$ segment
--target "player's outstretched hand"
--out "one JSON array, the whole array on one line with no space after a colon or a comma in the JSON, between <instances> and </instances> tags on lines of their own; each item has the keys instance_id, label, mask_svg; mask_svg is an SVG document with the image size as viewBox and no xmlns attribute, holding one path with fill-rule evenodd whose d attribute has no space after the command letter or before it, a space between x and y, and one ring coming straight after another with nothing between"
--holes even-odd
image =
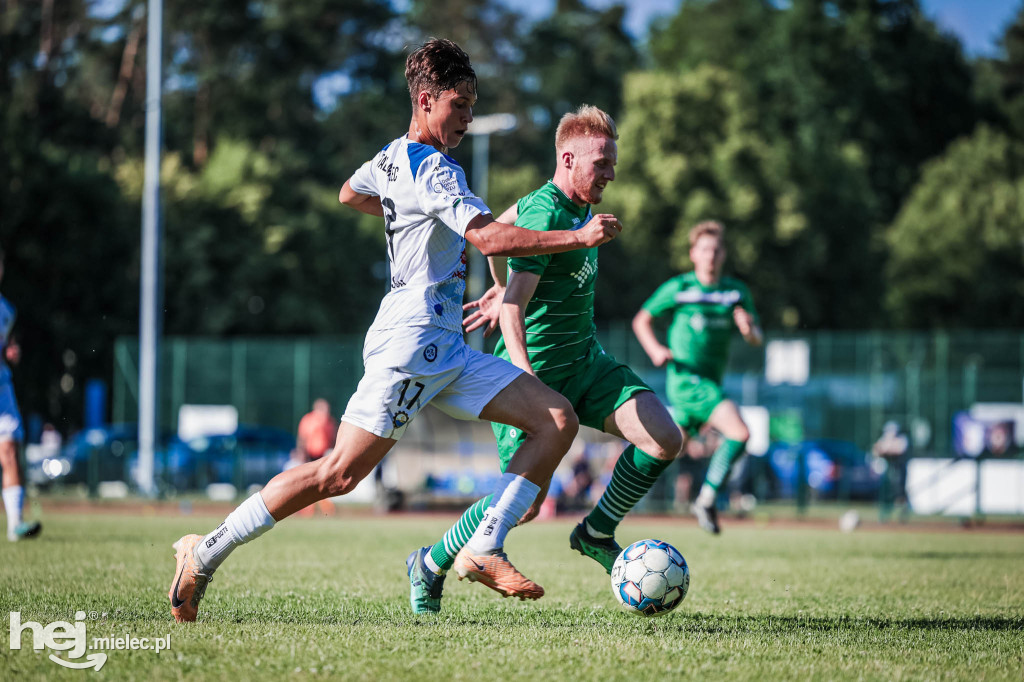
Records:
<instances>
[{"instance_id":1,"label":"player's outstretched hand","mask_svg":"<svg viewBox=\"0 0 1024 682\"><path fill-rule=\"evenodd\" d=\"M485 325L484 338L489 337L497 327L504 294L504 288L494 285L484 293L480 299L468 302L463 307L463 311L476 310L463 320L464 330L469 333Z\"/></svg>"},{"instance_id":2,"label":"player's outstretched hand","mask_svg":"<svg viewBox=\"0 0 1024 682\"><path fill-rule=\"evenodd\" d=\"M614 215L608 214L596 214L592 218L584 227L579 230L584 244L588 247L594 247L599 246L610 241L618 236L622 229L622 225Z\"/></svg>"},{"instance_id":3,"label":"player's outstretched hand","mask_svg":"<svg viewBox=\"0 0 1024 682\"><path fill-rule=\"evenodd\" d=\"M672 352L667 346L659 345L647 353L655 366L656 367L661 367L674 358Z\"/></svg>"},{"instance_id":4,"label":"player's outstretched hand","mask_svg":"<svg viewBox=\"0 0 1024 682\"><path fill-rule=\"evenodd\" d=\"M754 322L753 316L745 309L738 305L733 308L733 317L738 330L742 336L747 337L752 333Z\"/></svg>"}]
</instances>

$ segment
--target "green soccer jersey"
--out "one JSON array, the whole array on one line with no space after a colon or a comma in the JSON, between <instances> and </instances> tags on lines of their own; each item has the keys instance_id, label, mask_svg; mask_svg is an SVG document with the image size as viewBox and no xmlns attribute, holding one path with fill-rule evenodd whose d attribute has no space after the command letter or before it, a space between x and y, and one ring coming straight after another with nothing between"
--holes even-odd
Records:
<instances>
[{"instance_id":1,"label":"green soccer jersey","mask_svg":"<svg viewBox=\"0 0 1024 682\"><path fill-rule=\"evenodd\" d=\"M525 311L525 330L528 355L535 372L542 381L553 382L574 372L574 365L599 351L594 320L594 294L597 271L597 247L555 254L509 258L507 267L514 272L530 272L540 276L536 290ZM590 205L577 206L552 181L548 181L544 186L519 200L516 225L529 229L542 231L578 229L591 218ZM495 347L495 356L511 359L502 338Z\"/></svg>"},{"instance_id":2,"label":"green soccer jersey","mask_svg":"<svg viewBox=\"0 0 1024 682\"><path fill-rule=\"evenodd\" d=\"M655 291L642 307L655 317L672 314L668 335L668 346L672 352L674 360L669 367L669 375L695 374L720 384L723 377L735 324L732 309L738 304L758 320L749 290L741 281L726 277L711 286L703 286L692 271L670 279Z\"/></svg>"}]
</instances>

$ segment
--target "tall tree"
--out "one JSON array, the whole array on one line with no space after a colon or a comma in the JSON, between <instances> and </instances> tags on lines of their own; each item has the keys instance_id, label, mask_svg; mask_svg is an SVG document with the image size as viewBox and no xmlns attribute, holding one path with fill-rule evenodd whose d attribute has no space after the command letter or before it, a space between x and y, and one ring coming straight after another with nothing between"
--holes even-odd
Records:
<instances>
[{"instance_id":1,"label":"tall tree","mask_svg":"<svg viewBox=\"0 0 1024 682\"><path fill-rule=\"evenodd\" d=\"M926 164L919 182L886 236L892 254L887 269L888 289L887 302L898 323L909 326L1020 327L1024 322L1024 259L1021 252L1024 241L1024 142L983 125L974 135L955 142L944 155Z\"/></svg>"},{"instance_id":2,"label":"tall tree","mask_svg":"<svg viewBox=\"0 0 1024 682\"><path fill-rule=\"evenodd\" d=\"M660 65L671 70L689 70L706 61L734 71L754 104L757 132L780 154L777 169L786 182L801 189L794 208L806 218L805 265L790 271L803 280L805 290L834 294L828 300L805 295L791 321L813 326L860 327L884 323L881 279L875 274L885 255L879 235L916 179L918 165L942 151L950 141L972 129L979 115L971 97L972 75L956 42L942 35L923 15L916 0L796 0L781 8L775 3L732 0L701 0L685 3L676 17L652 37L652 54Z\"/></svg>"},{"instance_id":3,"label":"tall tree","mask_svg":"<svg viewBox=\"0 0 1024 682\"><path fill-rule=\"evenodd\" d=\"M75 87L87 65L81 57L91 49L93 23L85 3L3 3L0 13L0 242L6 255L3 291L19 310L15 333L23 347L22 361L13 374L24 417L39 413L66 429L80 423L83 380L111 376L110 342L114 335L131 331L137 305L135 296L124 295L137 290L137 262L134 250L138 208L125 206L112 173L113 164L107 150L113 146L113 135L97 117L106 103L103 98L85 98Z\"/></svg>"}]
</instances>

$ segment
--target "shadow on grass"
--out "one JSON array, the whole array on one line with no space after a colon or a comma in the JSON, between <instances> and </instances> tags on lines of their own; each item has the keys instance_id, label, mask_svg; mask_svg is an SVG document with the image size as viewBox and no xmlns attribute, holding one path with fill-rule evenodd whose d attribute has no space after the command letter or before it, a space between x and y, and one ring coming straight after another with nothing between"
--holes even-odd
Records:
<instances>
[{"instance_id":1,"label":"shadow on grass","mask_svg":"<svg viewBox=\"0 0 1024 682\"><path fill-rule=\"evenodd\" d=\"M886 558L895 559L949 560L1018 560L1024 557L1024 551L1009 551L1005 552L983 551L920 551L903 553L885 554Z\"/></svg>"},{"instance_id":2,"label":"shadow on grass","mask_svg":"<svg viewBox=\"0 0 1024 682\"><path fill-rule=\"evenodd\" d=\"M768 615L735 617L731 616L706 616L694 615L678 625L679 632L689 631L695 623L703 631L710 633L722 633L740 630L837 632L843 630L869 628L876 630L971 631L1017 631L1024 628L1024 616L1018 617L988 616L917 618L886 618L872 617L864 618L843 616L829 617L779 616Z\"/></svg>"},{"instance_id":3,"label":"shadow on grass","mask_svg":"<svg viewBox=\"0 0 1024 682\"><path fill-rule=\"evenodd\" d=\"M800 616L763 614L754 616L708 615L682 612L659 618L648 619L615 610L594 610L568 609L553 611L511 609L498 611L493 609L470 607L455 608L437 615L412 615L404 609L384 608L378 603L367 603L365 609L350 602L339 608L337 604L313 610L290 610L286 607L261 602L252 609L210 609L199 618L208 622L353 627L385 626L411 628L522 628L547 630L601 628L646 628L663 633L747 634L758 631L765 634L842 632L851 630L981 632L1021 631L1024 627L1024 616L982 616L901 618L836 616L832 617Z\"/></svg>"}]
</instances>

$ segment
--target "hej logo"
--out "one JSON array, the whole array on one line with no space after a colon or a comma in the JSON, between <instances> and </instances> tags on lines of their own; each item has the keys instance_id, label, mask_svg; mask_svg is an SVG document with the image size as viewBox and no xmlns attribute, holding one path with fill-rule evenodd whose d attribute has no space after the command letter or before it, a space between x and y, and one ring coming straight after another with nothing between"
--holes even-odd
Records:
<instances>
[{"instance_id":1,"label":"hej logo","mask_svg":"<svg viewBox=\"0 0 1024 682\"><path fill-rule=\"evenodd\" d=\"M83 610L75 613L75 624L59 620L44 626L38 622L30 621L21 622L21 612L10 612L10 650L21 650L22 636L25 630L31 630L33 648L37 651L47 648L56 651L67 651L70 659L80 658L85 652L87 648L85 619L86 615ZM50 660L65 667L78 669L93 668L100 670L106 661L107 653L95 653L87 656L84 661L64 660L52 654L49 655Z\"/></svg>"},{"instance_id":2,"label":"hej logo","mask_svg":"<svg viewBox=\"0 0 1024 682\"><path fill-rule=\"evenodd\" d=\"M64 659L51 653L48 658L55 663L64 667L75 669L93 668L98 672L107 660L107 653L90 653L80 660L88 649L97 650L149 650L159 653L170 648L170 633L163 637L136 637L126 634L122 637L94 637L90 644L86 637L85 611L76 611L74 623L59 621L45 625L32 621L22 621L21 612L10 612L10 627L9 644L11 650L21 650L25 631L31 632L32 648L38 652L44 649L67 653ZM91 617L95 618L99 614L93 613Z\"/></svg>"}]
</instances>

